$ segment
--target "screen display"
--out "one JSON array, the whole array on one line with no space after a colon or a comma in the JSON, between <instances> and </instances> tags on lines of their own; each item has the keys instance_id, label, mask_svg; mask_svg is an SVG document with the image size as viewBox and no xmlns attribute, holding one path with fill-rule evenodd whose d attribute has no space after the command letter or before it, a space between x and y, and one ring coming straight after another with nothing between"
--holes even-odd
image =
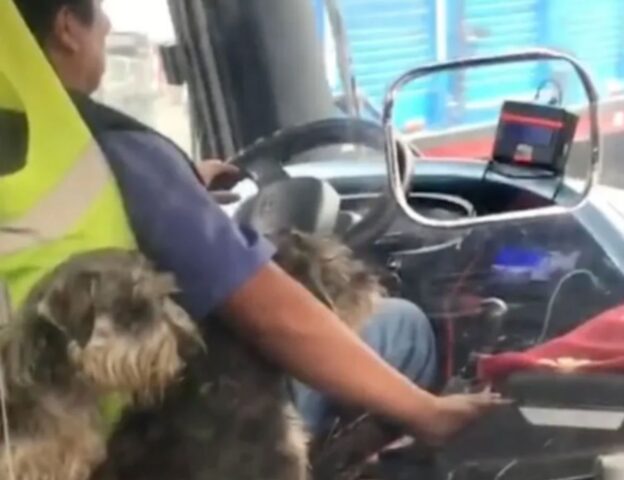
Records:
<instances>
[{"instance_id":1,"label":"screen display","mask_svg":"<svg viewBox=\"0 0 624 480\"><path fill-rule=\"evenodd\" d=\"M565 253L557 251L552 251L536 247L505 246L496 252L494 257L493 268L500 275L499 279L510 281L523 279L533 281L548 281L556 274L573 270L576 266L580 256L580 252L571 252Z\"/></svg>"},{"instance_id":2,"label":"screen display","mask_svg":"<svg viewBox=\"0 0 624 480\"><path fill-rule=\"evenodd\" d=\"M556 131L548 127L512 122L508 122L504 124L503 133L503 137L509 142L515 145L522 144L537 147L548 147L552 142L555 132Z\"/></svg>"}]
</instances>

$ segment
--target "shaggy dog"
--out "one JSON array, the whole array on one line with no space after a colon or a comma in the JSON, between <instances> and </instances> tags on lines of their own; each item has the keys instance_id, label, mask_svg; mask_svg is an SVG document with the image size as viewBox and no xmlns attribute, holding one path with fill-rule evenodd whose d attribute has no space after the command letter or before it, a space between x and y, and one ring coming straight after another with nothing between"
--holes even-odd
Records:
<instances>
[{"instance_id":1,"label":"shaggy dog","mask_svg":"<svg viewBox=\"0 0 624 480\"><path fill-rule=\"evenodd\" d=\"M155 271L140 254L114 250L80 255L60 266L35 288L15 322L2 332L1 350L6 382L9 423L2 426L10 433L11 445L3 444L0 478L10 478L5 473L11 469L18 480L204 480L302 480L308 477L307 440L287 396L286 380L278 368L261 358L252 347L240 341L221 318L205 319L198 328L170 298L175 289L172 279ZM360 328L383 292L375 276L340 243L288 231L275 237L278 263L355 329ZM113 393L131 398L107 442L102 417L101 399L111 400Z\"/></svg>"},{"instance_id":2,"label":"shaggy dog","mask_svg":"<svg viewBox=\"0 0 624 480\"><path fill-rule=\"evenodd\" d=\"M2 425L5 436L0 453L0 478L11 480L81 480L89 478L94 468L106 458L106 447L99 401L114 394L131 394L145 402L156 399L179 374L184 365L181 354L187 345L200 344L201 340L193 324L183 311L170 300L174 285L170 277L156 273L139 254L119 251L101 251L77 256L55 269L34 288L16 319L2 329L0 336L0 353L5 391L6 421Z\"/></svg>"},{"instance_id":3,"label":"shaggy dog","mask_svg":"<svg viewBox=\"0 0 624 480\"><path fill-rule=\"evenodd\" d=\"M318 237L294 231L287 231L273 236L272 240L277 248L276 262L295 279L301 283L319 300L336 313L338 317L355 331L361 330L366 320L373 314L378 302L385 294L385 290L369 265L355 257L350 249L341 242L329 237Z\"/></svg>"}]
</instances>

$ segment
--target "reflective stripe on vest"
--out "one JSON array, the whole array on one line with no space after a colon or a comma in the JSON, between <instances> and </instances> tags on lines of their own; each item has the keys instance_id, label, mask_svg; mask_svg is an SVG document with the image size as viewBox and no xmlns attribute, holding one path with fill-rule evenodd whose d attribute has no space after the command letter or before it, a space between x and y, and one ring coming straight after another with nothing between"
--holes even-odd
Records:
<instances>
[{"instance_id":1,"label":"reflective stripe on vest","mask_svg":"<svg viewBox=\"0 0 624 480\"><path fill-rule=\"evenodd\" d=\"M109 170L104 162L99 148L94 142L80 159L59 183L56 188L45 196L29 211L22 217L16 220L5 223L0 231L0 256L11 254L48 242L62 239L64 235L76 226L84 216L86 211L97 199L103 192L106 186L112 181Z\"/></svg>"},{"instance_id":2,"label":"reflective stripe on vest","mask_svg":"<svg viewBox=\"0 0 624 480\"><path fill-rule=\"evenodd\" d=\"M0 109L24 112L28 127L28 142L25 168L0 178L0 237L0 280L7 284L14 303L19 308L35 284L47 273L74 254L104 248L136 248L136 244L126 216L122 201L108 165L86 125L20 16L12 0L0 0ZM3 152L0 147L0 163Z\"/></svg>"}]
</instances>

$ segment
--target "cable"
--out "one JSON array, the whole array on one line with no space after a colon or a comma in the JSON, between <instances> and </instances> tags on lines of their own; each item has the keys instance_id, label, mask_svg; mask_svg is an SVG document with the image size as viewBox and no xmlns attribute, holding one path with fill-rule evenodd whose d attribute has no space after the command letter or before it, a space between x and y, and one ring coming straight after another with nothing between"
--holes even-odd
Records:
<instances>
[{"instance_id":1,"label":"cable","mask_svg":"<svg viewBox=\"0 0 624 480\"><path fill-rule=\"evenodd\" d=\"M589 270L585 269L576 269L563 276L558 282L549 300L544 320L544 324L540 333L536 339L536 343L540 343L544 341L548 332L552 318L555 303L565 283L571 279L579 275L584 275L588 276L596 288L599 288L599 281L595 274Z\"/></svg>"},{"instance_id":2,"label":"cable","mask_svg":"<svg viewBox=\"0 0 624 480\"><path fill-rule=\"evenodd\" d=\"M0 361L0 405L2 425L2 433L7 457L6 459L7 463L9 480L17 480L15 472L12 453L12 448L10 434L9 419L7 403L7 396L4 369ZM11 321L11 308L9 292L5 284L0 281L0 328L4 327Z\"/></svg>"},{"instance_id":3,"label":"cable","mask_svg":"<svg viewBox=\"0 0 624 480\"><path fill-rule=\"evenodd\" d=\"M480 180L481 185L487 181L487 177L490 170L494 162L490 160L486 165L486 166Z\"/></svg>"},{"instance_id":4,"label":"cable","mask_svg":"<svg viewBox=\"0 0 624 480\"><path fill-rule=\"evenodd\" d=\"M560 176L559 180L556 186L551 199L552 202L555 203L557 202L557 199L562 191L565 184L564 180L564 176Z\"/></svg>"},{"instance_id":5,"label":"cable","mask_svg":"<svg viewBox=\"0 0 624 480\"><path fill-rule=\"evenodd\" d=\"M555 92L556 96L552 97L550 101L547 102L547 105L552 106L562 106L564 98L563 88L561 84L556 79L551 78L545 80L538 85L534 98L534 101L538 101L541 94L545 89L546 87L550 86L554 87Z\"/></svg>"},{"instance_id":6,"label":"cable","mask_svg":"<svg viewBox=\"0 0 624 480\"><path fill-rule=\"evenodd\" d=\"M456 334L455 323L455 319L450 315L452 306L451 303L452 299L458 298L464 284L471 272L481 259L484 253L482 245L467 265L460 273L456 282L451 291L450 295L444 298L442 303L442 307L444 314L444 325L447 343L447 350L445 358L446 381L450 380L453 376L455 364L455 338Z\"/></svg>"},{"instance_id":7,"label":"cable","mask_svg":"<svg viewBox=\"0 0 624 480\"><path fill-rule=\"evenodd\" d=\"M0 397L1 415L3 426L3 436L7 458L6 457L9 477L9 480L15 480L17 479L14 468L9 422L8 415L6 387L4 379L4 369L0 366Z\"/></svg>"},{"instance_id":8,"label":"cable","mask_svg":"<svg viewBox=\"0 0 624 480\"><path fill-rule=\"evenodd\" d=\"M505 475L510 471L519 463L518 459L514 459L509 463L498 473L494 479L495 480L502 480Z\"/></svg>"}]
</instances>

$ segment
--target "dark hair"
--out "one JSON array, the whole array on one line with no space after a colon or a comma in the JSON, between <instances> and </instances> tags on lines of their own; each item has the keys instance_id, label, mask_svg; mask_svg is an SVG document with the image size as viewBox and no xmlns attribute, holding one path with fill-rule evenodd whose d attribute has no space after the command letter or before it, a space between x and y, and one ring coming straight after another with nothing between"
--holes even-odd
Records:
<instances>
[{"instance_id":1,"label":"dark hair","mask_svg":"<svg viewBox=\"0 0 624 480\"><path fill-rule=\"evenodd\" d=\"M94 15L93 0L13 0L32 33L39 42L43 43L51 33L54 23L55 17L63 7L69 7L79 18L87 23L92 23Z\"/></svg>"}]
</instances>

